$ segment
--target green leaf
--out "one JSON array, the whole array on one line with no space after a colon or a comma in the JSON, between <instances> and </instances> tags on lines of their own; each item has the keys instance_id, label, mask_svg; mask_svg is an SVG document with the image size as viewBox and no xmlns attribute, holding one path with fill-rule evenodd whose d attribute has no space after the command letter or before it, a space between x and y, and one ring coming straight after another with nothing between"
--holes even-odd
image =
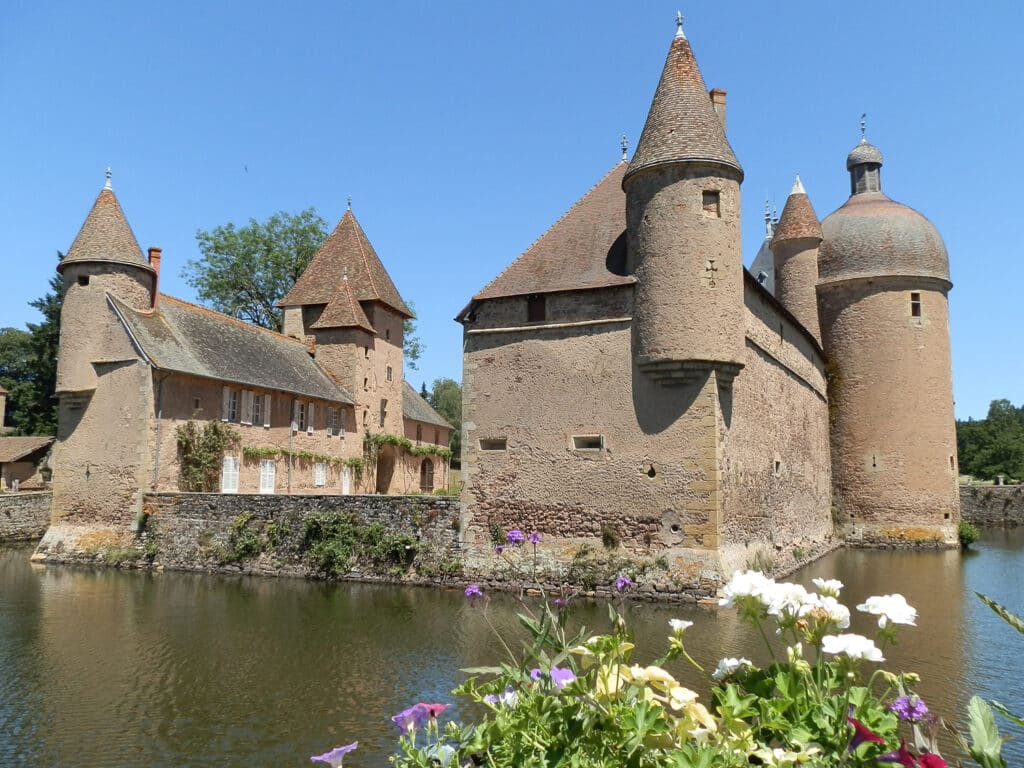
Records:
<instances>
[{"instance_id":1,"label":"green leaf","mask_svg":"<svg viewBox=\"0 0 1024 768\"><path fill-rule=\"evenodd\" d=\"M460 672L472 675L495 675L502 674L504 670L499 666L483 666L479 667L461 668Z\"/></svg>"},{"instance_id":2,"label":"green leaf","mask_svg":"<svg viewBox=\"0 0 1024 768\"><path fill-rule=\"evenodd\" d=\"M993 709L1006 718L1023 728L1024 728L1024 718L1019 717L1009 712L1006 706L996 701L991 701L990 703Z\"/></svg>"},{"instance_id":3,"label":"green leaf","mask_svg":"<svg viewBox=\"0 0 1024 768\"><path fill-rule=\"evenodd\" d=\"M968 707L969 729L971 740L969 747L969 754L984 768L1005 768L1006 763L1001 756L1002 741L997 730L991 708L980 696L973 696L970 701Z\"/></svg>"},{"instance_id":4,"label":"green leaf","mask_svg":"<svg viewBox=\"0 0 1024 768\"><path fill-rule=\"evenodd\" d=\"M1024 634L1024 620L1009 611L1004 607L990 598L976 591L976 596L1019 633Z\"/></svg>"}]
</instances>

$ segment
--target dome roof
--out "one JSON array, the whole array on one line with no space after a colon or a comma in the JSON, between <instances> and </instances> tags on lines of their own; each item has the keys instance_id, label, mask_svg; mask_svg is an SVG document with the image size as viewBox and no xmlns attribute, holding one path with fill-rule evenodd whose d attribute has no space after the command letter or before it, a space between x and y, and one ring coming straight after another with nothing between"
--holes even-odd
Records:
<instances>
[{"instance_id":1,"label":"dome roof","mask_svg":"<svg viewBox=\"0 0 1024 768\"><path fill-rule=\"evenodd\" d=\"M847 158L847 170L852 170L855 166L863 164L872 164L883 165L883 160L882 155L879 149L862 138L860 143L850 152Z\"/></svg>"},{"instance_id":2,"label":"dome roof","mask_svg":"<svg viewBox=\"0 0 1024 768\"><path fill-rule=\"evenodd\" d=\"M931 222L914 210L892 200L880 192L853 194L844 205L824 219L822 226L823 239L819 253L819 279L823 283L862 277L913 276L934 278L949 282L948 256L941 237ZM867 146L877 154L877 148Z\"/></svg>"}]
</instances>

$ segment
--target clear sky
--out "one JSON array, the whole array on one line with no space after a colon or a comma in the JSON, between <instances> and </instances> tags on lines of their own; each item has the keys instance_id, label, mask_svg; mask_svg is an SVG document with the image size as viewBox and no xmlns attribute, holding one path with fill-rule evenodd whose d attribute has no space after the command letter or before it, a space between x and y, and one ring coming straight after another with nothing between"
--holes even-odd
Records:
<instances>
[{"instance_id":1,"label":"clear sky","mask_svg":"<svg viewBox=\"0 0 1024 768\"><path fill-rule=\"evenodd\" d=\"M440 2L218 2L187 0L166 3L5 0L0 7L0 264L0 328L38 320L27 302L44 294L59 251L67 251L112 166L114 188L142 247L163 247L162 291L194 301L180 270L197 253L195 230L314 206L332 227L344 212L346 196L405 299L415 304L426 353L418 370L405 373L414 386L444 376L461 379L461 328L452 319L474 294L520 253L619 160L619 135L637 141L673 34L678 1ZM859 115L868 113L868 139L884 152L883 191L929 216L946 240L954 285L950 298L957 417L983 417L992 398L1024 402L1019 214L1024 99L1019 53L1024 3L886 1L749 3L704 1L683 6L685 27L708 86L728 91L728 134L746 175L742 188L744 260L749 264L761 243L766 195L780 208L798 172L821 219L849 195L845 156L859 139Z\"/></svg>"}]
</instances>

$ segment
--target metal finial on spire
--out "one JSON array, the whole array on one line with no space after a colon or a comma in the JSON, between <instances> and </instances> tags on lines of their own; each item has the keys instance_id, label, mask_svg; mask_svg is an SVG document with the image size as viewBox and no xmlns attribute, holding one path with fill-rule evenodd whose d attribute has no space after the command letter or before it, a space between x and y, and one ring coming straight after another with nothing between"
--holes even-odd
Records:
<instances>
[{"instance_id":1,"label":"metal finial on spire","mask_svg":"<svg viewBox=\"0 0 1024 768\"><path fill-rule=\"evenodd\" d=\"M628 141L627 137L625 133L623 133L620 140L621 152L622 152L621 157L622 162L626 162L628 159Z\"/></svg>"},{"instance_id":2,"label":"metal finial on spire","mask_svg":"<svg viewBox=\"0 0 1024 768\"><path fill-rule=\"evenodd\" d=\"M685 39L685 35L683 31L683 14L677 10L676 19L677 31L676 29L675 37Z\"/></svg>"},{"instance_id":3,"label":"metal finial on spire","mask_svg":"<svg viewBox=\"0 0 1024 768\"><path fill-rule=\"evenodd\" d=\"M862 113L860 120L861 142L866 144L866 113Z\"/></svg>"},{"instance_id":4,"label":"metal finial on spire","mask_svg":"<svg viewBox=\"0 0 1024 768\"><path fill-rule=\"evenodd\" d=\"M351 210L352 204L352 196L348 194L347 199L347 210Z\"/></svg>"},{"instance_id":5,"label":"metal finial on spire","mask_svg":"<svg viewBox=\"0 0 1024 768\"><path fill-rule=\"evenodd\" d=\"M773 235L772 217L770 199L766 194L764 213L765 229L766 239L771 239Z\"/></svg>"},{"instance_id":6,"label":"metal finial on spire","mask_svg":"<svg viewBox=\"0 0 1024 768\"><path fill-rule=\"evenodd\" d=\"M111 180L112 172L110 167L107 167L105 173L105 179L104 189L108 189L108 190L112 189Z\"/></svg>"}]
</instances>

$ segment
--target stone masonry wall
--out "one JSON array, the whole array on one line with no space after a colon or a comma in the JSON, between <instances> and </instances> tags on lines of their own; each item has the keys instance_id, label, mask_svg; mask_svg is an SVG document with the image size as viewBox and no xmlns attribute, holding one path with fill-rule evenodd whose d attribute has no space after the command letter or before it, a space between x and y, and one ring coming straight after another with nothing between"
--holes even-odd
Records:
<instances>
[{"instance_id":1,"label":"stone masonry wall","mask_svg":"<svg viewBox=\"0 0 1024 768\"><path fill-rule=\"evenodd\" d=\"M350 513L359 525L368 526L379 522L389 534L412 536L416 541L417 557L412 569L404 574L392 574L393 580L430 583L443 573L452 574L459 557L459 501L454 498L422 496L379 496L375 495L319 496L233 495L188 493L154 493L143 496L144 525L138 541L140 565L144 559L157 568L294 576L318 576L304 556L303 542L307 517L327 513ZM246 528L254 532L266 546L262 553L236 560L223 557L231 548L232 527L247 517ZM372 580L383 578L358 562L344 578Z\"/></svg>"},{"instance_id":2,"label":"stone masonry wall","mask_svg":"<svg viewBox=\"0 0 1024 768\"><path fill-rule=\"evenodd\" d=\"M962 518L966 521L979 526L995 527L1004 526L1015 526L1024 524L1024 485L1005 485L1003 486L960 486L959 490Z\"/></svg>"},{"instance_id":3,"label":"stone masonry wall","mask_svg":"<svg viewBox=\"0 0 1024 768\"><path fill-rule=\"evenodd\" d=\"M29 540L39 538L44 534L50 522L51 492L24 492L0 494L0 541Z\"/></svg>"}]
</instances>

